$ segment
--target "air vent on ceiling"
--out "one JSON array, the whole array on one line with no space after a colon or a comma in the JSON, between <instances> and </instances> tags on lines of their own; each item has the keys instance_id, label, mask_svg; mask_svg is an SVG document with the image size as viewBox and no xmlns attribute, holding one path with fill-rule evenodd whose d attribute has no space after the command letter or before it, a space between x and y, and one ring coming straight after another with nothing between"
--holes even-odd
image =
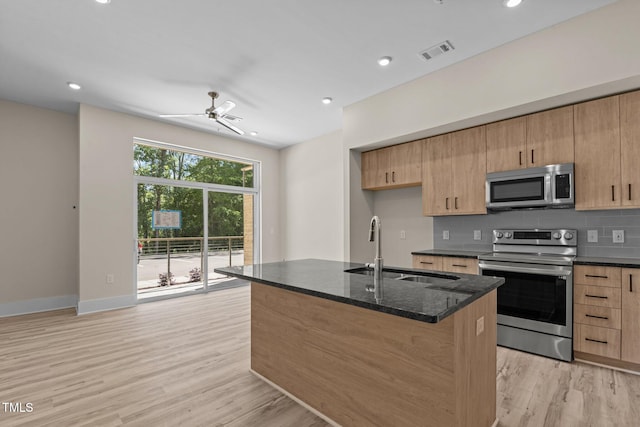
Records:
<instances>
[{"instance_id":1,"label":"air vent on ceiling","mask_svg":"<svg viewBox=\"0 0 640 427\"><path fill-rule=\"evenodd\" d=\"M420 52L420 56L426 61L430 60L437 56L454 50L453 45L447 40Z\"/></svg>"}]
</instances>

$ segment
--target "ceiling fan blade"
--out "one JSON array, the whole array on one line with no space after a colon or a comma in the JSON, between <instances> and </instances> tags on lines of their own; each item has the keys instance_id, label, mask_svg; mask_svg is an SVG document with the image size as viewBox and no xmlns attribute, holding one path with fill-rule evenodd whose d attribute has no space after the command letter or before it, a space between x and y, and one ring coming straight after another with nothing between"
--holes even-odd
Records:
<instances>
[{"instance_id":1,"label":"ceiling fan blade","mask_svg":"<svg viewBox=\"0 0 640 427\"><path fill-rule=\"evenodd\" d=\"M232 109L235 108L236 104L234 102L226 100L223 104L215 108L214 108L212 112L221 116L225 114Z\"/></svg>"},{"instance_id":2,"label":"ceiling fan blade","mask_svg":"<svg viewBox=\"0 0 640 427\"><path fill-rule=\"evenodd\" d=\"M201 116L205 116L208 114L193 113L195 114L160 114L159 117L166 117L164 118L173 117L182 117Z\"/></svg>"},{"instance_id":3,"label":"ceiling fan blade","mask_svg":"<svg viewBox=\"0 0 640 427\"><path fill-rule=\"evenodd\" d=\"M220 118L215 118L216 122L224 126L234 132L240 135L244 135L244 131L240 129Z\"/></svg>"}]
</instances>

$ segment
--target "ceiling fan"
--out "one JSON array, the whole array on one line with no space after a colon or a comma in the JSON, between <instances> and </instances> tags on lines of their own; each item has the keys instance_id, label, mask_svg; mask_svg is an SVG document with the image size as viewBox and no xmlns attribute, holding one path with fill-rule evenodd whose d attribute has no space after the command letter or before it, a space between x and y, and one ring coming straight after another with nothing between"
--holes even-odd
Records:
<instances>
[{"instance_id":1,"label":"ceiling fan","mask_svg":"<svg viewBox=\"0 0 640 427\"><path fill-rule=\"evenodd\" d=\"M207 94L212 98L212 103L211 107L206 109L204 113L182 114L162 114L158 116L167 118L172 117L179 117L202 116L207 117L212 120L213 120L232 131L240 135L244 135L244 131L230 123L232 121L238 122L242 120L240 117L233 116L227 113L237 105L233 102L228 100L219 106L215 107L215 101L219 96L217 92L212 91Z\"/></svg>"}]
</instances>

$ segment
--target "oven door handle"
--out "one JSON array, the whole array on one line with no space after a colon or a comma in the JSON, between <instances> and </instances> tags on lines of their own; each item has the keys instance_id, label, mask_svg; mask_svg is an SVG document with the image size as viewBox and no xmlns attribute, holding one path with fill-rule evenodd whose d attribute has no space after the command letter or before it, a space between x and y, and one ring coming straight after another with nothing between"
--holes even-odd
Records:
<instances>
[{"instance_id":1,"label":"oven door handle","mask_svg":"<svg viewBox=\"0 0 640 427\"><path fill-rule=\"evenodd\" d=\"M506 262L497 264L498 263L494 263L479 261L479 268L482 270L487 269L499 271L544 275L553 276L570 276L572 273L572 268L566 266L546 265L528 264L510 263Z\"/></svg>"}]
</instances>

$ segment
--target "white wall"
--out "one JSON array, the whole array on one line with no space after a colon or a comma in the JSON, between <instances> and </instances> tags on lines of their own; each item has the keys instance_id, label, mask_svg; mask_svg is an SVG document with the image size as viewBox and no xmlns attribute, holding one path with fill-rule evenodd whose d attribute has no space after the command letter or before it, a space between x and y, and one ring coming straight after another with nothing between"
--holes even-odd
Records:
<instances>
[{"instance_id":1,"label":"white wall","mask_svg":"<svg viewBox=\"0 0 640 427\"><path fill-rule=\"evenodd\" d=\"M637 21L640 11L640 0L620 0L613 4L515 41L346 107L343 114L343 141L346 154L351 149L359 150L408 141L591 98L640 87L640 26ZM359 162L351 159L346 167L344 189L350 200L345 206L345 239L351 260L370 259L371 249L360 244L354 226L360 227L369 220L374 208L380 211L382 201L390 197L382 194L367 195L359 187L360 177ZM433 240L424 242L426 248L433 246ZM420 234L422 229L410 230Z\"/></svg>"},{"instance_id":2,"label":"white wall","mask_svg":"<svg viewBox=\"0 0 640 427\"><path fill-rule=\"evenodd\" d=\"M282 207L283 233L283 255L285 259L316 258L334 260L344 260L344 252L343 190L344 174L342 151L342 135L339 131L281 150L280 154L281 168L280 180L283 203Z\"/></svg>"},{"instance_id":3,"label":"white wall","mask_svg":"<svg viewBox=\"0 0 640 427\"><path fill-rule=\"evenodd\" d=\"M135 251L134 230L134 193L132 167L132 144L135 137L175 144L261 161L262 167L262 261L267 262L281 259L280 234L279 153L275 150L236 140L85 105L81 105L79 113L79 193L80 207L79 230L79 296L78 311L82 313L130 305L135 303L134 262ZM105 274L114 274L115 283L106 285Z\"/></svg>"},{"instance_id":4,"label":"white wall","mask_svg":"<svg viewBox=\"0 0 640 427\"><path fill-rule=\"evenodd\" d=\"M382 142L409 140L553 107L615 92L640 87L640 26L637 21L640 14L640 0L620 0L615 3L494 49L346 107L344 111L343 129L345 144L350 148L367 146Z\"/></svg>"},{"instance_id":5,"label":"white wall","mask_svg":"<svg viewBox=\"0 0 640 427\"><path fill-rule=\"evenodd\" d=\"M0 99L0 272L0 316L17 314L75 306L78 292L77 268L78 256L78 210L73 208L77 205L78 183L77 167L78 151L78 132L76 116L6 101Z\"/></svg>"},{"instance_id":6,"label":"white wall","mask_svg":"<svg viewBox=\"0 0 640 427\"><path fill-rule=\"evenodd\" d=\"M382 226L383 257L385 266L411 267L412 263L411 251L421 250L433 248L433 218L423 216L422 211L421 186L400 189L377 191L373 199L373 213L380 217ZM363 240L367 237L367 228L360 230ZM401 239L401 231L405 231L405 238Z\"/></svg>"}]
</instances>

